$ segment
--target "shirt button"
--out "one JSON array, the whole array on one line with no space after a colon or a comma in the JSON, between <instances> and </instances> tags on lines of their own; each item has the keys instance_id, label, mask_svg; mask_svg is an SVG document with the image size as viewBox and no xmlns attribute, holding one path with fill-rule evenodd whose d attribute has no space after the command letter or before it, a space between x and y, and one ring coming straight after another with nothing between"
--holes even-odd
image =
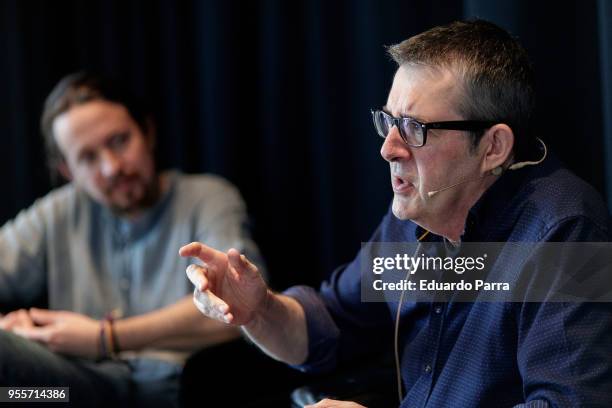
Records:
<instances>
[{"instance_id":1,"label":"shirt button","mask_svg":"<svg viewBox=\"0 0 612 408\"><path fill-rule=\"evenodd\" d=\"M440 306L435 306L434 310L435 314L439 314L437 315L441 314L442 310L442 307Z\"/></svg>"},{"instance_id":2,"label":"shirt button","mask_svg":"<svg viewBox=\"0 0 612 408\"><path fill-rule=\"evenodd\" d=\"M424 368L425 373L430 373L432 371L432 367L430 365L426 365Z\"/></svg>"}]
</instances>

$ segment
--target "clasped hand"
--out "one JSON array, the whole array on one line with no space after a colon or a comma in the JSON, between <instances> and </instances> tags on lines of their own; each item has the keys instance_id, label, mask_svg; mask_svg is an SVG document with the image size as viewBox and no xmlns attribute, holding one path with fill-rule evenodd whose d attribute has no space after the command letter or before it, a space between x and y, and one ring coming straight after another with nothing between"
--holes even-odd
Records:
<instances>
[{"instance_id":1,"label":"clasped hand","mask_svg":"<svg viewBox=\"0 0 612 408\"><path fill-rule=\"evenodd\" d=\"M93 358L98 355L99 322L86 316L77 313L66 311L55 311L44 309L32 308L28 310L22 309L11 312L0 318L0 329L11 331L20 336L40 343L46 346L52 351L70 355Z\"/></svg>"}]
</instances>

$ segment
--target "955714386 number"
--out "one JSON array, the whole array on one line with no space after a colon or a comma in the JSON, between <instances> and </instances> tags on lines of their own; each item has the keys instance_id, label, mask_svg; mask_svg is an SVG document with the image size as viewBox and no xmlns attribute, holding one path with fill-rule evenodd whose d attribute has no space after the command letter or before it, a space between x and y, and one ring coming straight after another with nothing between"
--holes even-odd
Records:
<instances>
[{"instance_id":1,"label":"955714386 number","mask_svg":"<svg viewBox=\"0 0 612 408\"><path fill-rule=\"evenodd\" d=\"M0 402L62 402L69 402L69 387L0 387Z\"/></svg>"}]
</instances>

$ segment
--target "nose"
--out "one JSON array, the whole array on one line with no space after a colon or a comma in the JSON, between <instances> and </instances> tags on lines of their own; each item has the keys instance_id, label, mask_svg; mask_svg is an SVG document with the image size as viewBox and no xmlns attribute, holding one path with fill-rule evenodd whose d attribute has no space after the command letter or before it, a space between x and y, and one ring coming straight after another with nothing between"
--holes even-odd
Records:
<instances>
[{"instance_id":1,"label":"nose","mask_svg":"<svg viewBox=\"0 0 612 408\"><path fill-rule=\"evenodd\" d=\"M397 127L393 126L389 131L388 135L385 139L380 151L381 155L386 161L390 162L409 159L411 158L411 153L410 148L403 140L400 135Z\"/></svg>"},{"instance_id":2,"label":"nose","mask_svg":"<svg viewBox=\"0 0 612 408\"><path fill-rule=\"evenodd\" d=\"M100 166L101 174L106 178L115 176L118 172L120 168L120 161L116 154L112 152L107 150L102 152L101 157Z\"/></svg>"}]
</instances>

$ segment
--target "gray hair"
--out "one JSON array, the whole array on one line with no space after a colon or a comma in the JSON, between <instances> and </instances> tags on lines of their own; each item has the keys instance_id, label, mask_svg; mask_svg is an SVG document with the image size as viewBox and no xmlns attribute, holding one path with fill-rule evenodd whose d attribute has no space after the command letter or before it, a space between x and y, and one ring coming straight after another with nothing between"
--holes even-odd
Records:
<instances>
[{"instance_id":1,"label":"gray hair","mask_svg":"<svg viewBox=\"0 0 612 408\"><path fill-rule=\"evenodd\" d=\"M506 124L512 129L515 136L514 151L515 157L522 157L533 139L532 130L532 123L535 106L534 81L533 68L526 51L509 33L492 23L481 20L459 21L425 31L387 49L388 53L398 65L423 66L438 69L448 69L456 75L460 82L460 99L457 103L456 111L466 119L493 121ZM484 132L473 132L473 146L477 146Z\"/></svg>"}]
</instances>

